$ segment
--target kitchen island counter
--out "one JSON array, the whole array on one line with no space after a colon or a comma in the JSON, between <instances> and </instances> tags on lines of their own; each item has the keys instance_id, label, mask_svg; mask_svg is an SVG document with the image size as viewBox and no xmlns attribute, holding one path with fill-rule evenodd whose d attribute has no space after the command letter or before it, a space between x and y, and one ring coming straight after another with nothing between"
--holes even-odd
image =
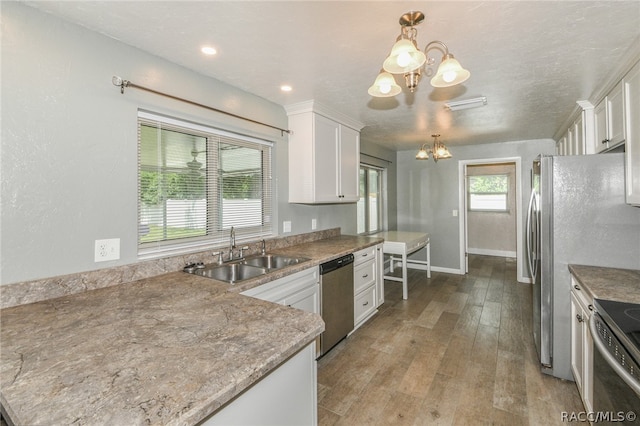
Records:
<instances>
[{"instance_id":1,"label":"kitchen island counter","mask_svg":"<svg viewBox=\"0 0 640 426\"><path fill-rule=\"evenodd\" d=\"M243 291L335 258L382 242L375 238L340 235L329 238L270 250L274 253L307 257L309 261L278 270L270 274L233 285L181 272L172 272L135 281L7 308L1 310L0 401L5 415L16 424L154 424L193 425L203 420L257 382L310 343L325 329L321 316L237 294Z\"/></svg>"},{"instance_id":2,"label":"kitchen island counter","mask_svg":"<svg viewBox=\"0 0 640 426\"><path fill-rule=\"evenodd\" d=\"M8 418L18 425L85 424L151 424L194 425L205 418L311 342L324 330L321 316L228 292L228 287L207 278L176 272L127 284L114 286L1 310L0 402Z\"/></svg>"}]
</instances>

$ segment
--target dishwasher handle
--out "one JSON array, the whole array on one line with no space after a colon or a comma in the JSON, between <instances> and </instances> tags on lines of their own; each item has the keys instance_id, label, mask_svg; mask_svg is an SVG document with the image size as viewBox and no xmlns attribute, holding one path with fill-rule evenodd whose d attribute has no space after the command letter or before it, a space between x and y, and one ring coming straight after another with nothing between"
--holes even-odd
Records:
<instances>
[{"instance_id":1,"label":"dishwasher handle","mask_svg":"<svg viewBox=\"0 0 640 426\"><path fill-rule=\"evenodd\" d=\"M354 256L352 253L347 255L337 258L325 263L320 264L320 274L323 275L350 264L354 262Z\"/></svg>"}]
</instances>

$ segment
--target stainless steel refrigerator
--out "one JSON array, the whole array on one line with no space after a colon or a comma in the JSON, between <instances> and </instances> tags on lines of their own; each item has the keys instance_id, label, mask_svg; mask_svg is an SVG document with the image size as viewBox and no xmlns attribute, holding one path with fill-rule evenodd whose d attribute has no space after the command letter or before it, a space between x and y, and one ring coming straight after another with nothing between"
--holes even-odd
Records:
<instances>
[{"instance_id":1,"label":"stainless steel refrigerator","mask_svg":"<svg viewBox=\"0 0 640 426\"><path fill-rule=\"evenodd\" d=\"M533 282L533 334L543 372L564 379L573 380L570 363L570 276L568 264L577 264L630 269L640 269L640 208L629 206L625 202L624 153L608 153L595 155L569 156L542 156L534 161L532 169L532 190L527 218L527 244L529 271Z\"/></svg>"}]
</instances>

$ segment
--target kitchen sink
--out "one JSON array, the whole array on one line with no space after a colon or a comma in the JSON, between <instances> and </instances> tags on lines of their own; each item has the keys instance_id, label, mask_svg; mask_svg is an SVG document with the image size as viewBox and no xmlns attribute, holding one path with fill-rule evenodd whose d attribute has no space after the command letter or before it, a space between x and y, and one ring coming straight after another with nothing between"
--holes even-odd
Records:
<instances>
[{"instance_id":1,"label":"kitchen sink","mask_svg":"<svg viewBox=\"0 0 640 426\"><path fill-rule=\"evenodd\" d=\"M307 261L310 259L301 257L291 257L279 255L273 255L268 254L251 257L246 259L241 263L243 264L261 268L265 268L268 270L273 270L278 269L303 262Z\"/></svg>"},{"instance_id":2,"label":"kitchen sink","mask_svg":"<svg viewBox=\"0 0 640 426\"><path fill-rule=\"evenodd\" d=\"M230 283L234 283L263 275L267 273L267 269L258 267L246 265L241 263L229 263L231 264L215 265L210 265L203 268L197 269L193 272L194 274Z\"/></svg>"},{"instance_id":3,"label":"kitchen sink","mask_svg":"<svg viewBox=\"0 0 640 426\"><path fill-rule=\"evenodd\" d=\"M205 265L201 263L188 265L184 267L184 272L190 273L232 284L238 282L264 275L271 271L311 260L303 257L293 257L278 255L265 254L251 257L229 263Z\"/></svg>"}]
</instances>

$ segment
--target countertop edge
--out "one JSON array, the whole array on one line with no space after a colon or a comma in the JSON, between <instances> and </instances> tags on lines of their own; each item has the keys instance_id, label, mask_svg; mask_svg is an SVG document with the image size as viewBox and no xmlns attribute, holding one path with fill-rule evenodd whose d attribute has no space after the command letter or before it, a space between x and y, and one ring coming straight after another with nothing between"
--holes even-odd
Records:
<instances>
[{"instance_id":1,"label":"countertop edge","mask_svg":"<svg viewBox=\"0 0 640 426\"><path fill-rule=\"evenodd\" d=\"M568 268L572 275L585 290L594 298L623 302L640 304L640 270L594 266L574 264L569 264Z\"/></svg>"}]
</instances>

